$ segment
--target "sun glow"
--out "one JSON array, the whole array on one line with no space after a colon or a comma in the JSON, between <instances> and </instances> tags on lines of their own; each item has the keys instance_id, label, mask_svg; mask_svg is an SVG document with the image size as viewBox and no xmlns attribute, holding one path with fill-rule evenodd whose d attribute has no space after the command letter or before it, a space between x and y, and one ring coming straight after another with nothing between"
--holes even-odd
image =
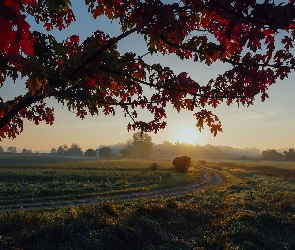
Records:
<instances>
[{"instance_id":1,"label":"sun glow","mask_svg":"<svg viewBox=\"0 0 295 250\"><path fill-rule=\"evenodd\" d=\"M186 127L181 127L181 128L177 134L177 141L181 143L197 144L199 138L198 137L198 130L194 127L184 126Z\"/></svg>"}]
</instances>

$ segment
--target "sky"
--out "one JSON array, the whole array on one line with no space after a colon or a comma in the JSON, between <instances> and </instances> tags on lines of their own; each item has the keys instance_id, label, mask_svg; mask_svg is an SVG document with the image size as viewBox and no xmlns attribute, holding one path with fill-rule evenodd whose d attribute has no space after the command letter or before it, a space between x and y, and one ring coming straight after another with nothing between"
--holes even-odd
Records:
<instances>
[{"instance_id":1,"label":"sky","mask_svg":"<svg viewBox=\"0 0 295 250\"><path fill-rule=\"evenodd\" d=\"M229 107L224 105L212 110L222 122L223 132L214 137L210 133L207 127L200 133L196 127L193 112L185 111L178 112L170 107L167 110L167 125L166 129L155 134L151 134L154 143L159 144L164 141L179 142L184 142L201 145L209 144L230 146L236 148L250 148L254 147L263 149L295 148L295 92L294 73L288 79L275 83L269 90L269 99L262 103L258 96L254 105L247 108L233 104ZM51 148L66 144L69 146L73 143L78 143L84 151L89 148L97 149L100 145L108 145L127 142L135 131L127 132L127 124L132 121L118 110L115 116L108 116L100 115L96 117L87 116L83 121L74 114L68 111L66 107L61 106L53 100L48 100L47 103L55 108L55 123L51 126L42 123L37 126L28 121L24 121L24 130L15 140L3 139L0 145L5 149L10 146L16 146L19 153L24 148L42 152L49 152ZM83 39L91 35L93 31L100 29L113 36L118 35L120 31L116 21L112 23L105 18L99 18L95 20L87 12L87 7L83 4L73 6L77 21L63 31L54 30L53 33L60 41L73 34L77 34ZM191 61L182 61L173 56L154 55L144 58L148 63L160 63L171 68L177 73L185 71L195 80L201 83L205 83L212 78L225 71L229 67L225 64L217 63L210 67L201 63L195 63ZM139 54L145 54L146 48L142 38L136 34L125 39L119 46L119 50L123 53L127 51L133 51ZM18 79L15 83L7 80L1 90L1 97L6 100L18 95L24 93L24 79ZM43 30L41 26L36 24L30 19L32 29ZM139 114L139 118L145 118L145 112Z\"/></svg>"}]
</instances>

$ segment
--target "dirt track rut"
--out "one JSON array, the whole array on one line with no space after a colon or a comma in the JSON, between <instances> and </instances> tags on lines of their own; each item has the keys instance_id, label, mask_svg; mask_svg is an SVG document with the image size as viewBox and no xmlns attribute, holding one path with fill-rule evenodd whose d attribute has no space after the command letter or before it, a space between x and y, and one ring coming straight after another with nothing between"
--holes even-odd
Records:
<instances>
[{"instance_id":1,"label":"dirt track rut","mask_svg":"<svg viewBox=\"0 0 295 250\"><path fill-rule=\"evenodd\" d=\"M206 169L201 169L203 173L202 177L194 183L183 186L154 190L140 191L121 194L105 195L97 197L92 197L82 198L70 200L57 200L36 202L32 202L12 204L0 205L0 212L6 210L8 211L25 209L30 210L42 209L51 208L57 208L69 206L76 206L84 204L96 204L99 198L110 200L115 200L124 201L156 197L171 196L202 189L218 185L223 181L221 176L217 173Z\"/></svg>"}]
</instances>

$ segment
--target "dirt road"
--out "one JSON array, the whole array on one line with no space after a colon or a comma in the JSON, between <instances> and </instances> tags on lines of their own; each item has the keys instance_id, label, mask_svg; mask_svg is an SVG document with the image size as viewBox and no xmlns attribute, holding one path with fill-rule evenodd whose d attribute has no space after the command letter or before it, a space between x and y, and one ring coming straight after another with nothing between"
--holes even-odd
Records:
<instances>
[{"instance_id":1,"label":"dirt road","mask_svg":"<svg viewBox=\"0 0 295 250\"><path fill-rule=\"evenodd\" d=\"M115 200L124 201L156 197L171 196L193 191L203 189L214 186L219 184L223 181L221 176L217 173L206 169L201 169L203 173L202 177L194 183L183 186L154 190L141 191L133 192L122 194L104 195L99 197L89 197L70 200L57 200L36 202L32 202L12 204L0 205L0 212L5 210L9 211L14 210L19 210L23 209L32 210L50 208L56 208L70 206L76 206L84 204L96 204L99 198L110 200Z\"/></svg>"}]
</instances>

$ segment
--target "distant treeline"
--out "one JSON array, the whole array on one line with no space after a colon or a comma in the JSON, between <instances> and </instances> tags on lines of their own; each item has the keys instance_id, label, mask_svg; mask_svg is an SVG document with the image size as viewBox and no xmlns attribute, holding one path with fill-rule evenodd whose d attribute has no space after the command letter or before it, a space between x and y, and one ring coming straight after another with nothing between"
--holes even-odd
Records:
<instances>
[{"instance_id":1,"label":"distant treeline","mask_svg":"<svg viewBox=\"0 0 295 250\"><path fill-rule=\"evenodd\" d=\"M187 144L183 143L179 143L173 144L169 142L165 142L161 144L154 145L151 156L157 158L161 157L162 158L170 158L176 155L187 155L193 158L205 158L209 159L216 158L214 159L227 158L257 159L261 156L260 150L256 148L238 149L227 146L215 146L208 144L204 146Z\"/></svg>"},{"instance_id":2,"label":"distant treeline","mask_svg":"<svg viewBox=\"0 0 295 250\"><path fill-rule=\"evenodd\" d=\"M50 153L51 155L76 156L82 155L89 156L109 157L136 158L174 158L177 156L185 155L197 159L260 159L268 161L295 161L295 150L292 148L281 153L272 148L261 152L258 148L247 148L245 149L233 148L229 146L215 146L208 144L204 146L187 144L185 143L173 143L166 141L160 144L153 144L149 138L149 136L143 137L139 137L135 133L133 140L130 140L125 143L121 143L113 145L102 145L96 149L88 149L84 152L78 144L74 143L69 147L66 145L60 146L56 148L52 148ZM16 148L11 146L12 147L8 147L7 152L12 153L17 153ZM31 154L33 151L24 148L20 153ZM5 151L0 145L0 153Z\"/></svg>"},{"instance_id":3,"label":"distant treeline","mask_svg":"<svg viewBox=\"0 0 295 250\"><path fill-rule=\"evenodd\" d=\"M186 155L192 158L205 159L220 159L224 158L247 159L261 159L261 151L257 148L250 148L242 149L234 148L227 146L215 146L208 144L204 146L187 144L185 143L176 143L174 144L165 140L162 144L153 144L150 156L152 158L174 158L177 156ZM120 151L126 147L126 144L120 143L121 144L109 145L107 146L111 148L112 152L116 153L120 156Z\"/></svg>"},{"instance_id":4,"label":"distant treeline","mask_svg":"<svg viewBox=\"0 0 295 250\"><path fill-rule=\"evenodd\" d=\"M283 153L281 153L273 149L266 150L262 152L261 158L262 160L273 161L295 161L295 150L292 148L286 151L283 151Z\"/></svg>"}]
</instances>

